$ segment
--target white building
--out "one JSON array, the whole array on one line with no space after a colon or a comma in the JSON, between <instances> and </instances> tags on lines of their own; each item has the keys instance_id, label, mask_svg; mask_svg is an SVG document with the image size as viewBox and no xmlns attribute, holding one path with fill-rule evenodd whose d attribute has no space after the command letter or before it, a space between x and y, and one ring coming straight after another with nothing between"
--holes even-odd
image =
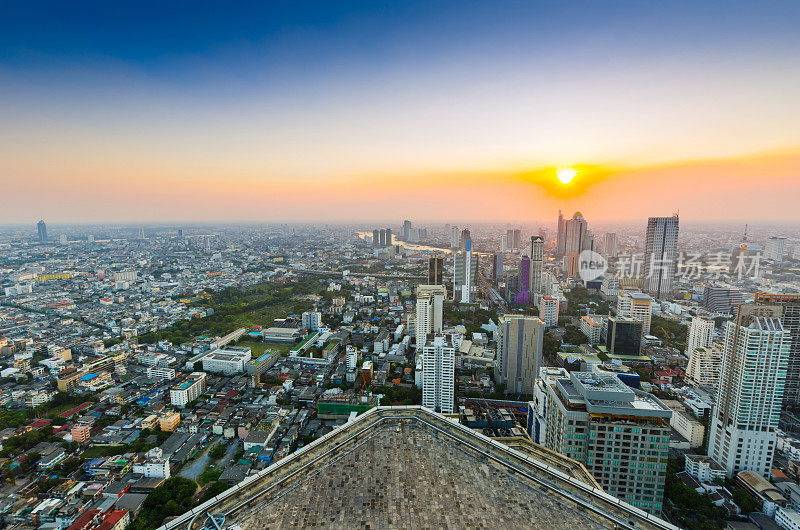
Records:
<instances>
[{"instance_id":1,"label":"white building","mask_svg":"<svg viewBox=\"0 0 800 530\"><path fill-rule=\"evenodd\" d=\"M603 277L600 289L601 293L609 297L615 297L619 295L619 278L614 275L608 274Z\"/></svg>"},{"instance_id":2,"label":"white building","mask_svg":"<svg viewBox=\"0 0 800 530\"><path fill-rule=\"evenodd\" d=\"M780 415L790 346L790 333L784 329L780 322L780 306L763 306L741 305L735 321L726 322L721 376L717 401L713 411L709 442L709 455L723 466L730 477L742 471L751 471L768 478L772 465L777 438L776 432Z\"/></svg>"},{"instance_id":3,"label":"white building","mask_svg":"<svg viewBox=\"0 0 800 530\"><path fill-rule=\"evenodd\" d=\"M781 528L788 530L800 530L800 513L794 509L779 507L775 515L775 523Z\"/></svg>"},{"instance_id":4,"label":"white building","mask_svg":"<svg viewBox=\"0 0 800 530\"><path fill-rule=\"evenodd\" d=\"M598 322L592 315L585 315L581 318L580 327L581 332L585 334L589 340L589 343L593 345L599 343L601 339L602 321Z\"/></svg>"},{"instance_id":5,"label":"white building","mask_svg":"<svg viewBox=\"0 0 800 530\"><path fill-rule=\"evenodd\" d=\"M677 248L679 229L679 217L675 215L670 217L650 217L647 224L643 269L642 290L658 298L671 296L673 281L677 264Z\"/></svg>"},{"instance_id":6,"label":"white building","mask_svg":"<svg viewBox=\"0 0 800 530\"><path fill-rule=\"evenodd\" d=\"M705 428L701 423L685 410L681 404L680 407L671 407L674 413L670 419L670 426L679 434L684 438L689 441L691 447L695 448L703 445L704 434Z\"/></svg>"},{"instance_id":7,"label":"white building","mask_svg":"<svg viewBox=\"0 0 800 530\"><path fill-rule=\"evenodd\" d=\"M539 317L509 314L501 316L496 333L495 382L505 384L505 392L513 394L533 394L536 379L539 373L541 362L545 324Z\"/></svg>"},{"instance_id":8,"label":"white building","mask_svg":"<svg viewBox=\"0 0 800 530\"><path fill-rule=\"evenodd\" d=\"M161 449L157 447L147 452L144 461L133 463L133 473L141 474L149 478L162 478L167 479L171 476L169 460L163 458L163 454Z\"/></svg>"},{"instance_id":9,"label":"white building","mask_svg":"<svg viewBox=\"0 0 800 530\"><path fill-rule=\"evenodd\" d=\"M230 346L223 349L216 350L202 358L203 371L228 375L232 375L244 373L246 363L251 360L251 349L248 347L238 347Z\"/></svg>"},{"instance_id":10,"label":"white building","mask_svg":"<svg viewBox=\"0 0 800 530\"><path fill-rule=\"evenodd\" d=\"M557 298L550 296L543 296L540 301L539 306L539 313L540 319L544 322L547 327L556 326L558 322L559 314L559 303Z\"/></svg>"},{"instance_id":11,"label":"white building","mask_svg":"<svg viewBox=\"0 0 800 530\"><path fill-rule=\"evenodd\" d=\"M725 469L716 462L711 457L704 455L699 455L688 453L685 456L685 471L702 483L711 484L718 480L724 480L726 476Z\"/></svg>"},{"instance_id":12,"label":"white building","mask_svg":"<svg viewBox=\"0 0 800 530\"><path fill-rule=\"evenodd\" d=\"M203 372L194 372L189 375L185 381L170 390L170 400L171 404L182 407L198 398L205 391L207 374Z\"/></svg>"},{"instance_id":13,"label":"white building","mask_svg":"<svg viewBox=\"0 0 800 530\"><path fill-rule=\"evenodd\" d=\"M417 289L416 314L415 333L416 337L417 349L420 350L424 345L428 335L432 333L437 334L441 333L443 324L443 311L444 301L446 297L446 288L442 285L420 285Z\"/></svg>"},{"instance_id":14,"label":"white building","mask_svg":"<svg viewBox=\"0 0 800 530\"><path fill-rule=\"evenodd\" d=\"M460 303L471 303L475 301L478 288L477 284L478 272L478 254L472 252L471 245L471 238L467 237L465 240L465 250L454 254L454 279L453 283L454 289L453 299Z\"/></svg>"},{"instance_id":15,"label":"white building","mask_svg":"<svg viewBox=\"0 0 800 530\"><path fill-rule=\"evenodd\" d=\"M430 335L422 351L423 367L423 406L441 413L453 413L455 356L455 348L452 344L450 336L442 335Z\"/></svg>"},{"instance_id":16,"label":"white building","mask_svg":"<svg viewBox=\"0 0 800 530\"><path fill-rule=\"evenodd\" d=\"M303 312L302 315L302 328L308 329L310 331L318 331L322 325L322 317L321 313L316 310Z\"/></svg>"},{"instance_id":17,"label":"white building","mask_svg":"<svg viewBox=\"0 0 800 530\"><path fill-rule=\"evenodd\" d=\"M555 379L560 378L564 379L569 378L569 373L565 368L557 367L541 367L534 389L533 400L528 403L526 430L533 441L541 445L545 445L546 441L546 417L548 402L546 386L554 383Z\"/></svg>"},{"instance_id":18,"label":"white building","mask_svg":"<svg viewBox=\"0 0 800 530\"><path fill-rule=\"evenodd\" d=\"M690 357L695 348L700 347L709 348L712 346L714 335L715 323L713 320L697 316L692 318L688 335L686 355Z\"/></svg>"},{"instance_id":19,"label":"white building","mask_svg":"<svg viewBox=\"0 0 800 530\"><path fill-rule=\"evenodd\" d=\"M710 347L696 347L690 355L686 371L687 377L693 380L696 384L704 386L717 386L722 365L723 349L723 345L717 344Z\"/></svg>"},{"instance_id":20,"label":"white building","mask_svg":"<svg viewBox=\"0 0 800 530\"><path fill-rule=\"evenodd\" d=\"M641 292L620 291L618 295L617 302L617 316L634 319L643 323L643 334L649 334L650 330L652 314L652 298L648 295Z\"/></svg>"},{"instance_id":21,"label":"white building","mask_svg":"<svg viewBox=\"0 0 800 530\"><path fill-rule=\"evenodd\" d=\"M786 238L774 236L767 239L764 248L764 258L772 261L781 262L785 254Z\"/></svg>"},{"instance_id":22,"label":"white building","mask_svg":"<svg viewBox=\"0 0 800 530\"><path fill-rule=\"evenodd\" d=\"M355 347L351 345L346 345L346 362L348 371L356 369L357 365L358 355L358 351Z\"/></svg>"}]
</instances>

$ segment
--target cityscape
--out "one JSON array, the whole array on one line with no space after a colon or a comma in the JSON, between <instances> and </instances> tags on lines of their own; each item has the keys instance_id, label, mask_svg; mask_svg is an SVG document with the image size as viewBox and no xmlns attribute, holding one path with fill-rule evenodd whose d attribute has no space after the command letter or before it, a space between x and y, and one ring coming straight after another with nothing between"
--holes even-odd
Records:
<instances>
[{"instance_id":1,"label":"cityscape","mask_svg":"<svg viewBox=\"0 0 800 530\"><path fill-rule=\"evenodd\" d=\"M0 528L55 530L251 530L269 528L419 528L800 529L800 140L796 126L800 6L790 3L663 6L624 1L600 8L596 3L376 3L269 5L118 6L8 6L0 27L0 112L0 326Z\"/></svg>"}]
</instances>

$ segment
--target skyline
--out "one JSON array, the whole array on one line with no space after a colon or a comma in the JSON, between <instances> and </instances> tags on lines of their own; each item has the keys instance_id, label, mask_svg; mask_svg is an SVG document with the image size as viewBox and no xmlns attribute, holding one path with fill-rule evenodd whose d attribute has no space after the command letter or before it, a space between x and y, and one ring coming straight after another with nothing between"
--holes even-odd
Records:
<instances>
[{"instance_id":1,"label":"skyline","mask_svg":"<svg viewBox=\"0 0 800 530\"><path fill-rule=\"evenodd\" d=\"M0 214L0 223L65 223L370 221L406 217L420 222L538 220L579 209L595 222L630 222L679 210L686 221L793 222L800 219L792 199L800 195L800 103L793 95L800 76L796 63L800 37L791 25L800 12L797 4L698 6L685 2L663 6L619 2L601 7L587 3L492 4L350 4L346 13L323 3L305 9L273 6L253 10L232 5L227 12L137 6L135 11L110 13L100 4L73 9L54 3L45 10L14 6L0 24L0 182L11 200ZM570 185L558 184L555 169L572 166L581 171Z\"/></svg>"}]
</instances>

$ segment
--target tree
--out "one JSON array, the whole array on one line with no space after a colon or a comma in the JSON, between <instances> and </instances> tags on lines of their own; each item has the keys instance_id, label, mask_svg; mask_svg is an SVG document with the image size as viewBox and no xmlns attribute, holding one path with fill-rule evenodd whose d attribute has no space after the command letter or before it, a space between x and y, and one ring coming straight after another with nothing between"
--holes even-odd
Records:
<instances>
[{"instance_id":1,"label":"tree","mask_svg":"<svg viewBox=\"0 0 800 530\"><path fill-rule=\"evenodd\" d=\"M225 447L221 444L218 443L211 449L209 453L212 459L218 460L224 456L226 452Z\"/></svg>"}]
</instances>

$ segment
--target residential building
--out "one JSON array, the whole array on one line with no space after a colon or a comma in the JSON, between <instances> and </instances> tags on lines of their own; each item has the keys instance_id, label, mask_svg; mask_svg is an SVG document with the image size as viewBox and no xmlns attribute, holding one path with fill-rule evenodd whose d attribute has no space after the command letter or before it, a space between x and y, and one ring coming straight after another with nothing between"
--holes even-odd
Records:
<instances>
[{"instance_id":1,"label":"residential building","mask_svg":"<svg viewBox=\"0 0 800 530\"><path fill-rule=\"evenodd\" d=\"M533 235L531 239L530 272L529 283L529 292L535 304L544 293L544 238L540 235Z\"/></svg>"},{"instance_id":2,"label":"residential building","mask_svg":"<svg viewBox=\"0 0 800 530\"><path fill-rule=\"evenodd\" d=\"M559 312L559 302L557 298L550 296L542 296L539 305L539 314L541 319L547 327L555 326L558 324Z\"/></svg>"},{"instance_id":3,"label":"residential building","mask_svg":"<svg viewBox=\"0 0 800 530\"><path fill-rule=\"evenodd\" d=\"M688 453L685 456L685 471L702 483L712 484L718 481L724 481L726 476L725 469L716 462L711 457L704 455L699 455Z\"/></svg>"},{"instance_id":4,"label":"residential building","mask_svg":"<svg viewBox=\"0 0 800 530\"><path fill-rule=\"evenodd\" d=\"M722 364L723 351L724 345L717 344L710 347L695 347L689 357L686 372L687 377L699 385L704 386L714 386L718 385Z\"/></svg>"},{"instance_id":5,"label":"residential building","mask_svg":"<svg viewBox=\"0 0 800 530\"><path fill-rule=\"evenodd\" d=\"M594 315L585 315L581 317L580 328L581 332L585 334L589 340L589 343L593 345L600 344L602 328L602 323L593 318Z\"/></svg>"},{"instance_id":6,"label":"residential building","mask_svg":"<svg viewBox=\"0 0 800 530\"><path fill-rule=\"evenodd\" d=\"M618 254L617 245L617 233L613 232L604 234L603 241L602 250L603 248L603 254L605 258L616 258Z\"/></svg>"},{"instance_id":7,"label":"residential building","mask_svg":"<svg viewBox=\"0 0 800 530\"><path fill-rule=\"evenodd\" d=\"M446 297L446 288L440 284L435 284L431 285L421 285L417 287L416 316L416 342L418 351L423 347L427 339L428 335L432 333L437 334L441 333L443 324L443 311L444 301Z\"/></svg>"},{"instance_id":8,"label":"residential building","mask_svg":"<svg viewBox=\"0 0 800 530\"><path fill-rule=\"evenodd\" d=\"M642 323L643 334L649 334L652 315L652 298L648 295L641 292L622 291L618 293L616 310L617 316L627 318L638 320Z\"/></svg>"},{"instance_id":9,"label":"residential building","mask_svg":"<svg viewBox=\"0 0 800 530\"><path fill-rule=\"evenodd\" d=\"M166 432L170 432L174 431L181 422L181 418L179 413L172 411L166 413L159 417L159 426L162 431Z\"/></svg>"},{"instance_id":10,"label":"residential building","mask_svg":"<svg viewBox=\"0 0 800 530\"><path fill-rule=\"evenodd\" d=\"M440 335L430 334L422 350L423 369L423 406L435 411L448 414L453 412L454 403L455 363L455 348L452 343L452 337L448 335Z\"/></svg>"},{"instance_id":11,"label":"residential building","mask_svg":"<svg viewBox=\"0 0 800 530\"><path fill-rule=\"evenodd\" d=\"M709 439L708 454L723 466L731 478L741 471L751 471L768 478L773 461L789 354L790 334L783 327L780 319L781 307L777 305L741 305L735 320L726 322L722 368L716 404L713 411Z\"/></svg>"},{"instance_id":12,"label":"residential building","mask_svg":"<svg viewBox=\"0 0 800 530\"><path fill-rule=\"evenodd\" d=\"M617 276L611 274L607 274L603 277L600 292L608 297L614 297L618 296L620 291L619 280Z\"/></svg>"},{"instance_id":13,"label":"residential building","mask_svg":"<svg viewBox=\"0 0 800 530\"><path fill-rule=\"evenodd\" d=\"M679 435L688 440L692 448L701 447L703 444L705 429L703 425L687 411L684 405L678 401L663 401L673 412L672 416L670 419L670 425Z\"/></svg>"},{"instance_id":14,"label":"residential building","mask_svg":"<svg viewBox=\"0 0 800 530\"><path fill-rule=\"evenodd\" d=\"M307 329L310 331L318 331L322 325L322 313L316 310L303 312L301 320L302 324L302 328Z\"/></svg>"},{"instance_id":15,"label":"residential building","mask_svg":"<svg viewBox=\"0 0 800 530\"><path fill-rule=\"evenodd\" d=\"M714 320L698 316L692 318L688 335L687 344L686 355L691 358L691 355L696 347L710 348L713 343L715 324Z\"/></svg>"},{"instance_id":16,"label":"residential building","mask_svg":"<svg viewBox=\"0 0 800 530\"><path fill-rule=\"evenodd\" d=\"M236 347L230 346L223 349L216 350L202 358L202 363L203 371L228 375L240 374L245 372L245 365L252 357L250 348L246 347Z\"/></svg>"},{"instance_id":17,"label":"residential building","mask_svg":"<svg viewBox=\"0 0 800 530\"><path fill-rule=\"evenodd\" d=\"M477 283L478 275L478 254L472 252L471 240L468 236L464 241L464 246L465 250L461 251L454 255L454 277L453 282L454 288L453 299L460 303L471 303L475 301L478 289Z\"/></svg>"},{"instance_id":18,"label":"residential building","mask_svg":"<svg viewBox=\"0 0 800 530\"><path fill-rule=\"evenodd\" d=\"M784 405L793 406L800 406L800 294L784 294L764 293L758 292L755 296L755 303L760 304L773 304L781 306L781 322L785 330L790 333L790 344L784 396Z\"/></svg>"},{"instance_id":19,"label":"residential building","mask_svg":"<svg viewBox=\"0 0 800 530\"><path fill-rule=\"evenodd\" d=\"M737 288L726 286L705 285L702 300L702 306L712 312L722 314L732 314L735 310L735 308L744 302L743 296Z\"/></svg>"},{"instance_id":20,"label":"residential building","mask_svg":"<svg viewBox=\"0 0 800 530\"><path fill-rule=\"evenodd\" d=\"M536 380L541 362L545 324L540 318L529 316L509 314L501 316L496 333L495 382L499 384L505 384L505 392L512 394L533 394Z\"/></svg>"},{"instance_id":21,"label":"residential building","mask_svg":"<svg viewBox=\"0 0 800 530\"><path fill-rule=\"evenodd\" d=\"M677 248L679 229L679 219L677 215L669 217L650 217L647 226L643 269L642 290L652 295L656 298L669 297L672 293L672 287L677 265Z\"/></svg>"},{"instance_id":22,"label":"residential building","mask_svg":"<svg viewBox=\"0 0 800 530\"><path fill-rule=\"evenodd\" d=\"M180 384L170 389L170 403L180 407L184 407L189 403L195 400L205 392L207 375L205 372L193 372Z\"/></svg>"},{"instance_id":23,"label":"residential building","mask_svg":"<svg viewBox=\"0 0 800 530\"><path fill-rule=\"evenodd\" d=\"M568 378L558 378L547 387L548 397L547 402L545 447L585 464L604 491L651 514L661 513L669 447L671 410L651 394L631 389L614 375L590 372L571 372Z\"/></svg>"},{"instance_id":24,"label":"residential building","mask_svg":"<svg viewBox=\"0 0 800 530\"><path fill-rule=\"evenodd\" d=\"M86 442L90 439L91 433L91 425L78 423L69 430L73 441L82 444Z\"/></svg>"},{"instance_id":25,"label":"residential building","mask_svg":"<svg viewBox=\"0 0 800 530\"><path fill-rule=\"evenodd\" d=\"M785 254L785 249L787 238L783 237L774 236L767 239L764 248L764 258L770 260L777 262L782 262Z\"/></svg>"}]
</instances>

